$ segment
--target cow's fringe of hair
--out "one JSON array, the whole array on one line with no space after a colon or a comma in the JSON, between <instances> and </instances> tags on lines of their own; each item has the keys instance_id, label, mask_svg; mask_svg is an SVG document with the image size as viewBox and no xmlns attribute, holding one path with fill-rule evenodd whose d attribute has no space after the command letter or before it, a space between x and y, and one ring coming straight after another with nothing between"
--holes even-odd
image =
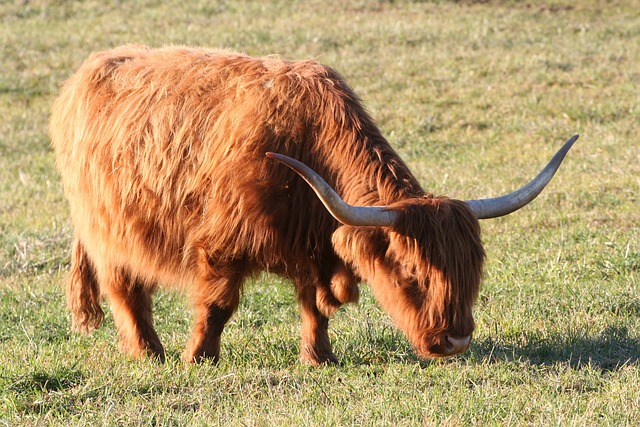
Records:
<instances>
[{"instance_id":1,"label":"cow's fringe of hair","mask_svg":"<svg viewBox=\"0 0 640 427\"><path fill-rule=\"evenodd\" d=\"M427 195L420 200L402 201L389 206L399 213L396 223L391 231L385 233L382 229L374 227L343 227L334 234L333 244L337 251L353 265L359 275L369 281L377 298L396 323L406 334L416 348L439 344L444 331L459 337L470 335L475 328L471 310L478 294L485 254L481 241L479 223L464 202ZM381 286L378 277L384 277L383 283Z\"/></svg>"},{"instance_id":2,"label":"cow's fringe of hair","mask_svg":"<svg viewBox=\"0 0 640 427\"><path fill-rule=\"evenodd\" d=\"M485 255L481 240L480 228L477 220L464 202L441 197L435 198L425 197L421 203L414 202L410 204L403 202L394 205L399 215L394 228L397 232L390 234L391 242L389 249L395 251L390 257L416 269L410 272L416 279L422 294L419 298L414 298L411 303L422 307L417 312L422 317L414 320L417 324L416 330L428 330L432 335L448 330L461 336L470 335L474 328L474 323L471 315L471 309L478 295ZM470 314L468 318L457 318L464 313ZM452 331L453 324L460 330Z\"/></svg>"}]
</instances>

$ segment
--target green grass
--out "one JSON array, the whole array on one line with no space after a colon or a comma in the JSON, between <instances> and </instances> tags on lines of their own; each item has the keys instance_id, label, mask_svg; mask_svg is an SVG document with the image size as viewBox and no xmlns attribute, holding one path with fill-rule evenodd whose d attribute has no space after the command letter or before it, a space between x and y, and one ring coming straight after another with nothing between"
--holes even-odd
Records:
<instances>
[{"instance_id":1,"label":"green grass","mask_svg":"<svg viewBox=\"0 0 640 427\"><path fill-rule=\"evenodd\" d=\"M640 415L640 109L640 3L636 1L371 1L279 1L274 3L242 1L33 1L0 2L0 325L0 425L637 425ZM567 137L579 132L581 137L549 187L532 205L509 217L483 222L483 235L488 255L484 283L475 312L477 331L469 352L444 361L420 361L363 285L361 305L342 308L329 329L340 366L315 368L298 364L299 321L292 286L276 277L262 275L247 286L240 309L224 333L221 363L186 366L178 358L188 338L191 318L183 295L162 291L156 298L156 322L169 358L163 366L149 360L131 361L119 353L110 314L102 328L87 338L70 333L62 283L68 264L72 230L47 135L48 112L60 85L90 52L126 43L227 46L256 55L276 53L289 58L315 58L338 69L361 96L382 129L425 186L433 192L463 199L497 195L515 188L533 176Z\"/></svg>"}]
</instances>

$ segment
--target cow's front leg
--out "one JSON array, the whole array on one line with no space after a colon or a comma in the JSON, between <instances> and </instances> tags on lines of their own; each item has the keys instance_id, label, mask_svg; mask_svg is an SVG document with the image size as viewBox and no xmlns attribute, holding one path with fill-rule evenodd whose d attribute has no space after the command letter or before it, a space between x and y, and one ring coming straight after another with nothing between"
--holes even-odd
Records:
<instances>
[{"instance_id":1,"label":"cow's front leg","mask_svg":"<svg viewBox=\"0 0 640 427\"><path fill-rule=\"evenodd\" d=\"M221 335L225 325L235 311L237 305L225 306L215 303L211 304L200 302L195 306L195 320L192 335L185 351L183 354L183 359L188 362L199 362L205 359L212 359L218 361L220 354L220 347Z\"/></svg>"},{"instance_id":2,"label":"cow's front leg","mask_svg":"<svg viewBox=\"0 0 640 427\"><path fill-rule=\"evenodd\" d=\"M300 357L302 361L315 365L326 363L337 363L338 361L331 350L331 346L328 334L328 325L329 319L318 310L316 302L316 286L308 286L299 287L298 297L299 301L302 327L301 340Z\"/></svg>"},{"instance_id":3,"label":"cow's front leg","mask_svg":"<svg viewBox=\"0 0 640 427\"><path fill-rule=\"evenodd\" d=\"M205 359L218 360L220 355L220 340L225 325L238 307L244 269L240 265L234 266L212 266L207 263L201 267L202 273L192 289L191 295L195 313L194 325L190 340L183 354L183 359L188 362L199 362Z\"/></svg>"}]
</instances>

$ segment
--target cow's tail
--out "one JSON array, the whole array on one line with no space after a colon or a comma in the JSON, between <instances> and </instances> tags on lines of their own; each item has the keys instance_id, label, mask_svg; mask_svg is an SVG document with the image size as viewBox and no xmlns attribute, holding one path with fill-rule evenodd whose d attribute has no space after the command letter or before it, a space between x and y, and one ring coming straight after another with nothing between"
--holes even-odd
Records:
<instances>
[{"instance_id":1,"label":"cow's tail","mask_svg":"<svg viewBox=\"0 0 640 427\"><path fill-rule=\"evenodd\" d=\"M100 287L96 278L96 274L94 266L87 253L80 239L76 236L72 246L71 265L70 270L66 278L67 305L72 315L72 328L80 333L87 334L99 327L104 318L104 313L100 306Z\"/></svg>"}]
</instances>

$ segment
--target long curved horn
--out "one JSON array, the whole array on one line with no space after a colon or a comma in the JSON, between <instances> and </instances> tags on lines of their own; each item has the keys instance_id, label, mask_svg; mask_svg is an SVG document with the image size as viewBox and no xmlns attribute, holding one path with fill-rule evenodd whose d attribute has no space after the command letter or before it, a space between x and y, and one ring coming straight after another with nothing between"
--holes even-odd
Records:
<instances>
[{"instance_id":1,"label":"long curved horn","mask_svg":"<svg viewBox=\"0 0 640 427\"><path fill-rule=\"evenodd\" d=\"M266 156L272 159L279 161L292 169L300 175L310 186L318 196L321 201L334 218L343 224L355 226L374 226L391 227L395 222L397 215L395 212L387 210L385 206L356 206L350 205L342 200L329 184L314 171L303 163L299 161L284 155L267 151Z\"/></svg>"},{"instance_id":2,"label":"long curved horn","mask_svg":"<svg viewBox=\"0 0 640 427\"><path fill-rule=\"evenodd\" d=\"M562 162L565 156L574 143L578 139L578 134L567 140L560 150L556 153L547 165L536 177L523 187L509 194L495 198L465 201L478 219L488 219L503 216L513 212L523 207L537 197L549 182Z\"/></svg>"}]
</instances>

